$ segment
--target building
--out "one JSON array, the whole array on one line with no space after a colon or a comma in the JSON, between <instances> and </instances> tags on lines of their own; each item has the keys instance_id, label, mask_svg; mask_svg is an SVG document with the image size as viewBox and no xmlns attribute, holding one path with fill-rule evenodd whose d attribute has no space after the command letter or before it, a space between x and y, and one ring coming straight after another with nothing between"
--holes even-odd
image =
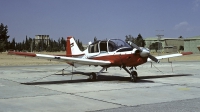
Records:
<instances>
[{"instance_id":1,"label":"building","mask_svg":"<svg viewBox=\"0 0 200 112\"><path fill-rule=\"evenodd\" d=\"M149 37L151 38L146 38L144 39L146 44L145 47L149 48L149 50L151 45L157 43L161 43L156 45L158 45L158 51L163 52L170 53L175 52L179 52L180 48L184 46L184 39L180 38L164 38L166 37L160 38L158 41L158 37ZM154 51L156 50L152 50L150 51Z\"/></svg>"},{"instance_id":2,"label":"building","mask_svg":"<svg viewBox=\"0 0 200 112\"><path fill-rule=\"evenodd\" d=\"M49 43L49 35L35 35L35 42L36 46L39 42L43 41L41 42L45 43L48 47Z\"/></svg>"},{"instance_id":3,"label":"building","mask_svg":"<svg viewBox=\"0 0 200 112\"><path fill-rule=\"evenodd\" d=\"M184 51L187 52L200 53L200 36L194 36L196 37L191 37L184 39Z\"/></svg>"}]
</instances>

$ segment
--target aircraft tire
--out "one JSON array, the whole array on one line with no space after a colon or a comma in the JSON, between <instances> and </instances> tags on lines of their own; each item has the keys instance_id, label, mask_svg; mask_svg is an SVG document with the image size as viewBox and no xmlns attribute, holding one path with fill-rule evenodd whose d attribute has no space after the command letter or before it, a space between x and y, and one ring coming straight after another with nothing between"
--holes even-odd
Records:
<instances>
[{"instance_id":1,"label":"aircraft tire","mask_svg":"<svg viewBox=\"0 0 200 112\"><path fill-rule=\"evenodd\" d=\"M137 79L138 76L136 71L132 71L131 74L131 81L133 82L137 82L137 81L138 77Z\"/></svg>"},{"instance_id":2,"label":"aircraft tire","mask_svg":"<svg viewBox=\"0 0 200 112\"><path fill-rule=\"evenodd\" d=\"M96 73L92 72L91 74L90 72L89 79L89 80L93 81L96 80Z\"/></svg>"}]
</instances>

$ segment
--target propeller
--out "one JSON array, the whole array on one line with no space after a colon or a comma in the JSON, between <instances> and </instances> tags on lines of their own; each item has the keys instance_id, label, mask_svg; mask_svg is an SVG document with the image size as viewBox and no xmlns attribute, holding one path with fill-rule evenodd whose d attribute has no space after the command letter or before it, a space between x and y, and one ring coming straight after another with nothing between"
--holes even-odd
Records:
<instances>
[{"instance_id":1,"label":"propeller","mask_svg":"<svg viewBox=\"0 0 200 112\"><path fill-rule=\"evenodd\" d=\"M150 54L149 53L149 58L157 63L161 62L155 57Z\"/></svg>"},{"instance_id":2,"label":"propeller","mask_svg":"<svg viewBox=\"0 0 200 112\"><path fill-rule=\"evenodd\" d=\"M156 57L152 56L149 52L150 51L145 48L142 49L132 42L130 41L127 42L138 50L140 51L140 55L143 57L147 57L147 56L152 60L157 63L159 63L159 61Z\"/></svg>"}]
</instances>

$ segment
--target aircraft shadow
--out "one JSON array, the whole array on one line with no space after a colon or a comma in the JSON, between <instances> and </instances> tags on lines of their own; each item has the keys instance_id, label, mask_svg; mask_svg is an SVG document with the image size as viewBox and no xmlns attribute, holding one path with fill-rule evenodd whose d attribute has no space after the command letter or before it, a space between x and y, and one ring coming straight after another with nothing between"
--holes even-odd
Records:
<instances>
[{"instance_id":1,"label":"aircraft shadow","mask_svg":"<svg viewBox=\"0 0 200 112\"><path fill-rule=\"evenodd\" d=\"M141 76L138 78L143 79L150 79L163 78L175 77L188 76L192 76L192 74L177 74L173 75L163 75L149 76Z\"/></svg>"},{"instance_id":2,"label":"aircraft shadow","mask_svg":"<svg viewBox=\"0 0 200 112\"><path fill-rule=\"evenodd\" d=\"M57 75L66 75L79 74L87 76L89 76L91 72L86 73L88 72L83 72L77 71L75 72L68 73L62 74L54 74ZM103 73L109 73L107 72L100 72ZM100 76L100 75L99 74L99 76Z\"/></svg>"},{"instance_id":3,"label":"aircraft shadow","mask_svg":"<svg viewBox=\"0 0 200 112\"><path fill-rule=\"evenodd\" d=\"M96 83L94 82L110 81L115 81L122 82L126 81L131 82L130 79L130 77L116 76L100 75L99 75L97 80L95 81L91 81L87 79L82 79L68 80L52 81L35 82L30 82L22 83L20 84L29 85L41 85L56 84L74 83L92 82ZM154 81L148 80L147 79L165 78L172 77L176 77L189 76L193 76L190 74L177 74L175 75L164 75L148 76L142 76L138 77L138 79L137 83L154 83ZM87 75L88 77L89 73L77 72L73 72L73 74L76 74ZM58 75L63 75L61 74L55 74Z\"/></svg>"}]
</instances>

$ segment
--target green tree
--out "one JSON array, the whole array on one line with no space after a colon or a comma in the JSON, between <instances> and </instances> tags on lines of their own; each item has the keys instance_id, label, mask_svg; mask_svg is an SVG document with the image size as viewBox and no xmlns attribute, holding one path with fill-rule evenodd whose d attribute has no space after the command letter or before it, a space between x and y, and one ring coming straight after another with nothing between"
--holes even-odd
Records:
<instances>
[{"instance_id":1,"label":"green tree","mask_svg":"<svg viewBox=\"0 0 200 112\"><path fill-rule=\"evenodd\" d=\"M139 47L143 47L147 44L145 44L145 40L143 40L143 38L140 33L137 38L135 40L135 44L139 46Z\"/></svg>"},{"instance_id":2,"label":"green tree","mask_svg":"<svg viewBox=\"0 0 200 112\"><path fill-rule=\"evenodd\" d=\"M180 45L182 46L179 46L179 50L182 51L184 50L184 46Z\"/></svg>"},{"instance_id":3,"label":"green tree","mask_svg":"<svg viewBox=\"0 0 200 112\"><path fill-rule=\"evenodd\" d=\"M35 39L31 39L33 40L32 45L32 50L35 51L36 50Z\"/></svg>"},{"instance_id":4,"label":"green tree","mask_svg":"<svg viewBox=\"0 0 200 112\"><path fill-rule=\"evenodd\" d=\"M8 46L8 40L9 36L7 35L8 31L8 29L7 25L5 26L4 27L3 23L1 23L0 28L0 52L2 52L6 50Z\"/></svg>"},{"instance_id":5,"label":"green tree","mask_svg":"<svg viewBox=\"0 0 200 112\"><path fill-rule=\"evenodd\" d=\"M64 51L66 50L66 41L62 36L61 41L61 50Z\"/></svg>"},{"instance_id":6,"label":"green tree","mask_svg":"<svg viewBox=\"0 0 200 112\"><path fill-rule=\"evenodd\" d=\"M161 49L162 47L162 43L160 42L154 42L156 43L152 43L150 46L150 50L154 49L155 51L156 49L156 53L160 47Z\"/></svg>"},{"instance_id":7,"label":"green tree","mask_svg":"<svg viewBox=\"0 0 200 112\"><path fill-rule=\"evenodd\" d=\"M29 48L30 43L28 42L28 38L26 34L26 39L24 45L25 43L24 47L26 48L23 49L27 51Z\"/></svg>"},{"instance_id":8,"label":"green tree","mask_svg":"<svg viewBox=\"0 0 200 112\"><path fill-rule=\"evenodd\" d=\"M49 52L53 52L53 40L51 39L49 39L49 44L47 48L48 53Z\"/></svg>"},{"instance_id":9,"label":"green tree","mask_svg":"<svg viewBox=\"0 0 200 112\"><path fill-rule=\"evenodd\" d=\"M134 43L138 46L140 47L144 47L146 44L144 39L143 41L143 38L140 33L137 38L135 38L131 35L126 35L125 37L126 39L125 40L126 42L130 41Z\"/></svg>"},{"instance_id":10,"label":"green tree","mask_svg":"<svg viewBox=\"0 0 200 112\"><path fill-rule=\"evenodd\" d=\"M28 42L30 44L27 45L28 49L27 49L30 53L32 49L33 52L33 45L34 47L33 43L33 39L29 37Z\"/></svg>"},{"instance_id":11,"label":"green tree","mask_svg":"<svg viewBox=\"0 0 200 112\"><path fill-rule=\"evenodd\" d=\"M24 39L21 46L23 51L23 53L26 49L26 45Z\"/></svg>"},{"instance_id":12,"label":"green tree","mask_svg":"<svg viewBox=\"0 0 200 112\"><path fill-rule=\"evenodd\" d=\"M77 44L77 45L82 52L84 49L83 45L81 44L83 43L78 40L80 39L76 40L75 40Z\"/></svg>"},{"instance_id":13,"label":"green tree","mask_svg":"<svg viewBox=\"0 0 200 112\"><path fill-rule=\"evenodd\" d=\"M22 50L23 46L22 48L22 43L20 42L16 44L16 50L18 51L22 51L23 49Z\"/></svg>"},{"instance_id":14,"label":"green tree","mask_svg":"<svg viewBox=\"0 0 200 112\"><path fill-rule=\"evenodd\" d=\"M13 38L11 44L10 45L10 49L15 50L15 46L16 42L15 43L15 38Z\"/></svg>"},{"instance_id":15,"label":"green tree","mask_svg":"<svg viewBox=\"0 0 200 112\"><path fill-rule=\"evenodd\" d=\"M135 43L135 38L131 35L127 35L125 36L126 38L125 40L126 42L130 41L134 43Z\"/></svg>"}]
</instances>

